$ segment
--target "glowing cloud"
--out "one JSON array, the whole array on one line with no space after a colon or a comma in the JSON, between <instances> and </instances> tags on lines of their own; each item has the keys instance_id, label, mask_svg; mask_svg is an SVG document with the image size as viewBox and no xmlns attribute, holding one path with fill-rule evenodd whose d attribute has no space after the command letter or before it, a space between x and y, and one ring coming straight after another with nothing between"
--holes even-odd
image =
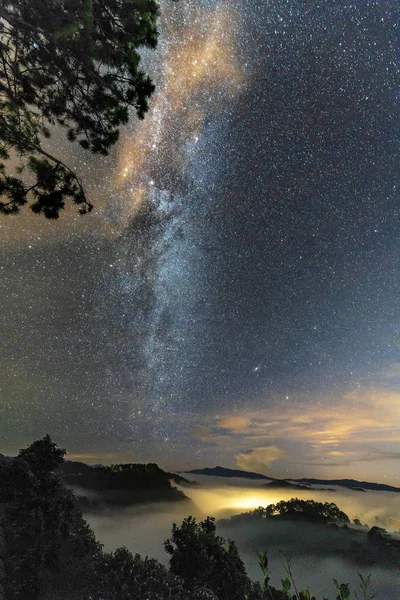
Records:
<instances>
[{"instance_id":1,"label":"glowing cloud","mask_svg":"<svg viewBox=\"0 0 400 600\"><path fill-rule=\"evenodd\" d=\"M258 472L262 474L266 474L270 465L270 463L280 458L286 457L287 452L283 449L273 445L269 446L261 447L238 454L236 457L237 466L242 470Z\"/></svg>"},{"instance_id":2,"label":"glowing cloud","mask_svg":"<svg viewBox=\"0 0 400 600\"><path fill-rule=\"evenodd\" d=\"M251 419L241 416L229 416L222 418L218 423L218 427L225 428L230 430L239 432L245 430L251 423Z\"/></svg>"}]
</instances>

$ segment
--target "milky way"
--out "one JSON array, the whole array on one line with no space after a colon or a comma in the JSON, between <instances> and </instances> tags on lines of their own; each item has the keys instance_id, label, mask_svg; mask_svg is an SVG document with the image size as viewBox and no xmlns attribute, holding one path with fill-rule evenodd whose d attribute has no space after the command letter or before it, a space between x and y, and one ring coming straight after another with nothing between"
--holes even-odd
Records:
<instances>
[{"instance_id":1,"label":"milky way","mask_svg":"<svg viewBox=\"0 0 400 600\"><path fill-rule=\"evenodd\" d=\"M21 286L41 280L23 252L7 256L6 293L15 322L24 314L24 335L31 340L18 358L21 372L27 373L22 400L11 376L3 384L14 422L19 422L26 438L51 426L77 452L88 453L96 442L94 452L178 461L215 460L221 455L233 464L235 454L256 451L268 460L273 448L278 448L277 469L301 474L323 464L350 473L357 461L379 466L385 458L385 473L392 477L392 460L400 454L400 420L390 425L399 395L399 90L399 3L388 0L360 2L206 0L194 2L163 2L159 49L142 57L157 89L145 120L125 127L112 162L89 161L89 188L98 192L98 216L107 234L77 223L62 242L48 238L58 261L41 247L33 250L51 283L40 293L35 288L31 321L27 315ZM77 323L62 318L65 308L55 308L59 318L43 324L45 335L37 330L39 308L57 287L57 271L70 283L70 291L61 294L64 303L79 296L80 316ZM12 328L5 323L4 355L18 354ZM345 415L361 422L365 412L364 432L346 427ZM42 418L36 412L44 394L48 398ZM386 414L378 433L372 426L382 411ZM30 374L41 364L41 383ZM73 347L72 358L65 359L64 347ZM48 383L56 370L55 385Z\"/></svg>"}]
</instances>

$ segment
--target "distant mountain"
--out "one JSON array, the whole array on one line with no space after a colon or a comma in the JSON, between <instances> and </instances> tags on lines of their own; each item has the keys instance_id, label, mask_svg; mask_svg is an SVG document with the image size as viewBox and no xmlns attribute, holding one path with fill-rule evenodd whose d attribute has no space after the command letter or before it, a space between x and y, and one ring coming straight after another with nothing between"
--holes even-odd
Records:
<instances>
[{"instance_id":1,"label":"distant mountain","mask_svg":"<svg viewBox=\"0 0 400 600\"><path fill-rule=\"evenodd\" d=\"M378 491L400 492L400 488L388 485L371 482L359 481L352 479L346 479L328 480L311 478L289 479L279 479L257 473L226 468L219 466L212 468L195 469L185 472L191 474L232 478L234 477L254 480L259 479L273 481L273 487L277 487L292 489L297 485L305 487L312 485L322 485L339 486L358 491L363 491L367 490Z\"/></svg>"},{"instance_id":2,"label":"distant mountain","mask_svg":"<svg viewBox=\"0 0 400 600\"><path fill-rule=\"evenodd\" d=\"M233 478L234 477L246 479L257 480L261 479L269 482L264 486L271 487L278 489L287 489L308 490L312 489L309 485L270 477L257 473L225 468L220 466L217 466L213 468L195 469L186 473L202 475ZM337 490L331 489L327 491L335 491Z\"/></svg>"},{"instance_id":3,"label":"distant mountain","mask_svg":"<svg viewBox=\"0 0 400 600\"><path fill-rule=\"evenodd\" d=\"M233 477L249 479L255 480L256 479L270 480L275 481L275 479L258 473L244 471L225 468L220 466L213 467L215 468L194 469L186 472L192 474L202 475L233 478Z\"/></svg>"},{"instance_id":4,"label":"distant mountain","mask_svg":"<svg viewBox=\"0 0 400 600\"><path fill-rule=\"evenodd\" d=\"M363 490L382 491L395 492L400 493L400 488L392 486L386 484L382 484L371 482L359 481L352 479L324 480L322 479L306 478L302 478L300 479L290 480L301 484L303 483L312 485L316 484L321 485L334 485L343 487L359 491Z\"/></svg>"}]
</instances>

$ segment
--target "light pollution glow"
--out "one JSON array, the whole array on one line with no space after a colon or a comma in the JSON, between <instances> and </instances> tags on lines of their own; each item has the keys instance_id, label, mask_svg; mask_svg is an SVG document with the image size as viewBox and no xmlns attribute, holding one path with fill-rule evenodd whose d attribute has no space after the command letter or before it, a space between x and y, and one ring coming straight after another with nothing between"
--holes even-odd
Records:
<instances>
[{"instance_id":1,"label":"light pollution glow","mask_svg":"<svg viewBox=\"0 0 400 600\"><path fill-rule=\"evenodd\" d=\"M191 498L198 512L199 517L212 514L219 518L233 515L249 511L295 497L304 500L312 500L320 502L333 502L348 515L350 519L360 518L362 522L372 526L378 517L380 523L392 531L397 531L400 527L399 513L400 495L395 493L387 492L367 492L361 495L360 492L337 487L335 492L315 489L305 490L268 489L268 485L264 480L255 481L250 484L245 480L237 480L229 481L229 485L225 485L226 479L216 483L217 478L204 476L189 476L191 480L198 481L200 487L190 488L180 488L185 494ZM206 480L212 479L212 483Z\"/></svg>"},{"instance_id":2,"label":"light pollution glow","mask_svg":"<svg viewBox=\"0 0 400 600\"><path fill-rule=\"evenodd\" d=\"M282 398L267 408L250 408L232 413L209 416L207 427L200 425L195 436L206 445L211 443L218 448L219 455L235 455L237 467L278 477L305 477L311 467L316 477L326 478L353 477L357 472L357 478L370 481L374 479L398 486L398 476L390 465L394 467L400 456L396 446L400 442L399 393L389 388L360 387L342 394L316 397L296 395L296 406ZM254 450L245 452L246 447Z\"/></svg>"},{"instance_id":3,"label":"light pollution glow","mask_svg":"<svg viewBox=\"0 0 400 600\"><path fill-rule=\"evenodd\" d=\"M396 465L400 457L397 448L400 438L400 422L399 418L400 394L390 389L361 387L343 394L307 398L297 395L295 407L283 398L276 399L276 403L265 408L246 406L240 411L203 415L183 416L172 412L165 416L166 420L176 423L201 450L210 446L214 449L215 456L213 460L224 466L258 472L278 478L295 478L311 476L331 479L347 477L399 486ZM90 463L135 462L136 456L128 448L126 452L93 454L89 453L69 454L68 458ZM182 471L193 468L193 462L176 459L160 465L171 471ZM196 467L207 466L199 461ZM181 455L186 455L182 446Z\"/></svg>"}]
</instances>

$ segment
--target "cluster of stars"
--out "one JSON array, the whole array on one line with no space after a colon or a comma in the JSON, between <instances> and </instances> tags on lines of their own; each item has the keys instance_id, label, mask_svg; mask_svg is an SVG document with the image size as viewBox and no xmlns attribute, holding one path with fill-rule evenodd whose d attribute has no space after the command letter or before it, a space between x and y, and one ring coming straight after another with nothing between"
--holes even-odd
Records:
<instances>
[{"instance_id":1,"label":"cluster of stars","mask_svg":"<svg viewBox=\"0 0 400 600\"><path fill-rule=\"evenodd\" d=\"M108 452L131 453L141 460L177 459L185 448L189 458L207 460L224 451L226 431L215 441L199 428L213 422L215 413L256 410L276 412L295 410L299 401L319 415L352 388L360 393L366 382L394 387L395 379L383 376L399 359L399 135L398 88L400 82L397 40L400 12L395 2L345 3L338 1L184 0L162 3L161 42L154 54L144 53L144 63L158 87L144 122L133 121L123 131L115 156L101 166L87 158L86 171L102 198L98 219L107 224L101 232L94 232L81 220L74 222L65 237L34 232L22 251L9 247L2 262L3 350L2 393L7 399L7 412L0 421L21 444L50 428L68 444L84 449L91 443ZM333 462L322 446L308 446L296 427L308 427L301 423L295 426L299 453ZM266 420L267 444L275 442ZM340 445L331 452L345 452Z\"/></svg>"}]
</instances>

